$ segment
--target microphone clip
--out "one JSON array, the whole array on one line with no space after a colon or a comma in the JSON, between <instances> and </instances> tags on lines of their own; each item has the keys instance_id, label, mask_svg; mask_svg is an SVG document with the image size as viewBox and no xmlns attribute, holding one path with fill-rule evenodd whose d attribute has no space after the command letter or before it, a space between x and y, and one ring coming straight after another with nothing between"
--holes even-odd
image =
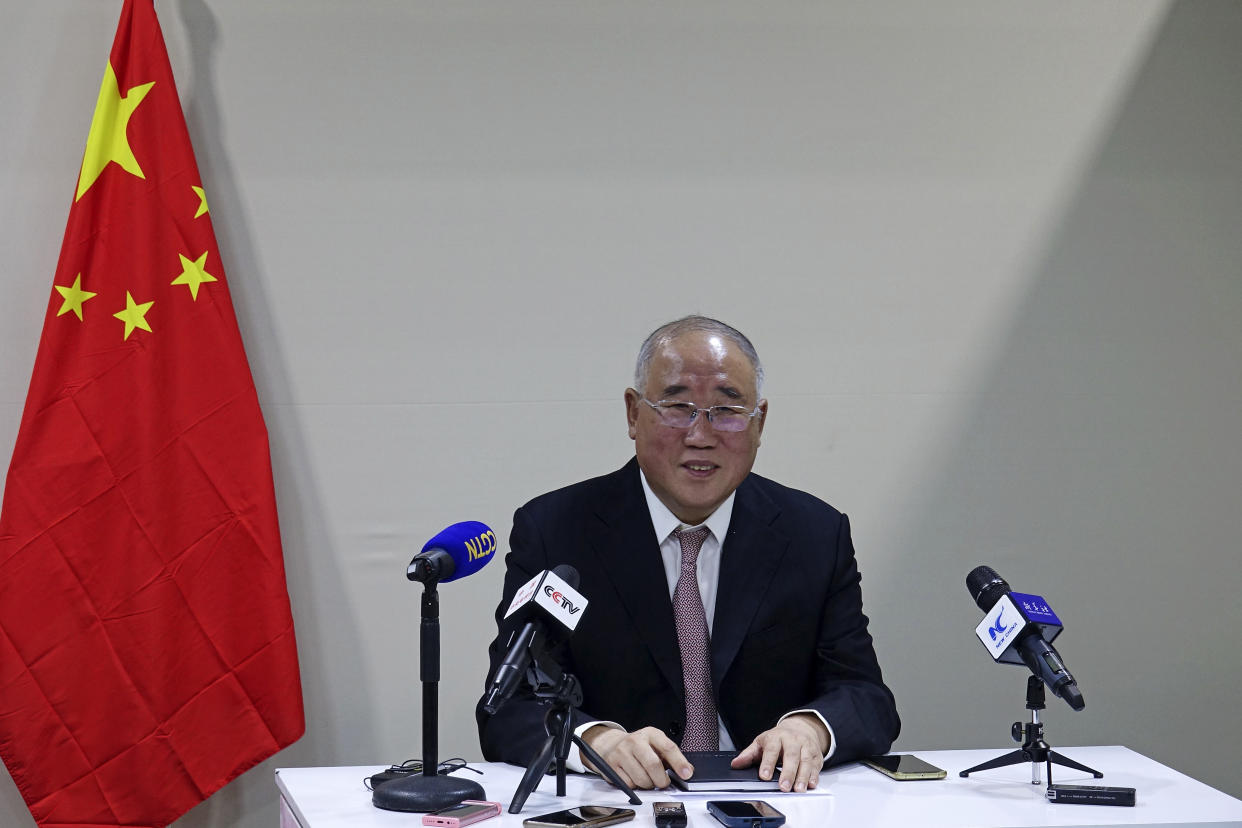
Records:
<instances>
[{"instance_id":1,"label":"microphone clip","mask_svg":"<svg viewBox=\"0 0 1242 828\"><path fill-rule=\"evenodd\" d=\"M455 562L451 555L443 550L436 549L426 552L421 552L415 556L408 566L406 574L409 580L422 583L430 589L434 589L437 583L452 576L456 568Z\"/></svg>"}]
</instances>

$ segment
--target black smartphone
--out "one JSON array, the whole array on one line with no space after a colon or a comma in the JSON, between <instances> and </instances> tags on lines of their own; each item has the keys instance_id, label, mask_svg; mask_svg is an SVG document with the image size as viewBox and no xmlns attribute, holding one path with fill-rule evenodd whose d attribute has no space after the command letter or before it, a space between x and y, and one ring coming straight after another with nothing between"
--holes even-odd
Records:
<instances>
[{"instance_id":1,"label":"black smartphone","mask_svg":"<svg viewBox=\"0 0 1242 828\"><path fill-rule=\"evenodd\" d=\"M775 828L784 824L786 819L783 814L764 801L756 800L725 800L721 801L707 801L706 806L708 811L719 821L730 828Z\"/></svg>"},{"instance_id":2,"label":"black smartphone","mask_svg":"<svg viewBox=\"0 0 1242 828\"><path fill-rule=\"evenodd\" d=\"M930 779L942 779L946 777L946 771L931 764L915 756L906 754L865 757L860 762L894 779L902 781Z\"/></svg>"},{"instance_id":3,"label":"black smartphone","mask_svg":"<svg viewBox=\"0 0 1242 828\"><path fill-rule=\"evenodd\" d=\"M635 817L635 810L608 806L584 805L523 820L525 828L559 828L563 826L603 826L630 820Z\"/></svg>"},{"instance_id":4,"label":"black smartphone","mask_svg":"<svg viewBox=\"0 0 1242 828\"><path fill-rule=\"evenodd\" d=\"M680 802L664 801L658 801L652 803L656 828L686 828L688 819L684 805Z\"/></svg>"}]
</instances>

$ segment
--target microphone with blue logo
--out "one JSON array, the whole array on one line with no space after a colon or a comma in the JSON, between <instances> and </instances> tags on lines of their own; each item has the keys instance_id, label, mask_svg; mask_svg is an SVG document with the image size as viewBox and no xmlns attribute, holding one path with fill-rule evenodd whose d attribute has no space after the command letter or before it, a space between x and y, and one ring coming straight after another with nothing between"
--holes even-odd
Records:
<instances>
[{"instance_id":1,"label":"microphone with blue logo","mask_svg":"<svg viewBox=\"0 0 1242 828\"><path fill-rule=\"evenodd\" d=\"M489 562L497 548L496 534L486 525L477 521L464 521L449 526L428 541L407 567L407 579L424 583L446 583L471 575Z\"/></svg>"},{"instance_id":2,"label":"microphone with blue logo","mask_svg":"<svg viewBox=\"0 0 1242 828\"><path fill-rule=\"evenodd\" d=\"M451 777L438 763L438 684L440 676L440 647L438 586L476 573L495 556L497 545L495 533L484 523L466 520L447 527L426 543L406 568L407 579L424 584L421 606L420 648L420 675L423 691L422 718L423 738L421 774L416 772L380 782L379 775L372 777L374 807L388 810L407 812L429 812L456 805L465 800L486 800L483 787L473 780Z\"/></svg>"},{"instance_id":3,"label":"microphone with blue logo","mask_svg":"<svg viewBox=\"0 0 1242 828\"><path fill-rule=\"evenodd\" d=\"M1013 592L1007 582L988 566L979 566L969 573L966 580L968 591L985 616L976 628L976 634L995 660L1002 663L1024 664L1047 685L1054 695L1061 697L1075 710L1083 710L1085 703L1076 681L1051 643L1062 630L1062 623L1042 596Z\"/></svg>"}]
</instances>

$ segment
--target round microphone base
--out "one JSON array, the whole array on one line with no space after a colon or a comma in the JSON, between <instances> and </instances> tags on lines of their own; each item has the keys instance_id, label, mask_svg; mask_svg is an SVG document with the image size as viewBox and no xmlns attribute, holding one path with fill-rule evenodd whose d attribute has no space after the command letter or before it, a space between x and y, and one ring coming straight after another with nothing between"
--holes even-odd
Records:
<instances>
[{"instance_id":1,"label":"round microphone base","mask_svg":"<svg viewBox=\"0 0 1242 828\"><path fill-rule=\"evenodd\" d=\"M390 780L374 788L372 800L375 807L387 810L407 812L430 812L458 804L465 800L486 800L486 795L482 786L476 782L447 775L425 776L421 774L413 774L407 777Z\"/></svg>"}]
</instances>

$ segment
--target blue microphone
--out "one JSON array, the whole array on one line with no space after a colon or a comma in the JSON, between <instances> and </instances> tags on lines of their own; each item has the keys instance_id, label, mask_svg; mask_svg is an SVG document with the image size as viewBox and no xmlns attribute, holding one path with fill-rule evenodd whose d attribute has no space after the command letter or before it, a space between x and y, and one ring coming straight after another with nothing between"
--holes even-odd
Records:
<instances>
[{"instance_id":1,"label":"blue microphone","mask_svg":"<svg viewBox=\"0 0 1242 828\"><path fill-rule=\"evenodd\" d=\"M1006 581L988 566L980 566L968 573L967 589L985 615L976 628L976 635L995 660L1002 663L1025 664L1034 675L1039 676L1054 694L1062 698L1075 710L1083 710L1085 703L1076 681L1050 643L1061 631L1063 624L1041 596L1014 592Z\"/></svg>"},{"instance_id":2,"label":"blue microphone","mask_svg":"<svg viewBox=\"0 0 1242 828\"><path fill-rule=\"evenodd\" d=\"M372 804L381 809L406 812L432 812L469 800L486 800L485 790L477 782L438 774L438 686L440 675L440 636L438 583L450 581L473 574L494 557L497 546L495 533L487 526L474 520L450 525L428 541L407 567L407 578L424 584L421 606L420 644L420 678L423 686L422 723L423 732L422 773L389 780L373 787Z\"/></svg>"},{"instance_id":3,"label":"blue microphone","mask_svg":"<svg viewBox=\"0 0 1242 828\"><path fill-rule=\"evenodd\" d=\"M428 541L407 567L407 579L424 583L446 583L472 574L480 569L492 559L497 548L496 534L485 524L475 521L464 521L449 526Z\"/></svg>"}]
</instances>

